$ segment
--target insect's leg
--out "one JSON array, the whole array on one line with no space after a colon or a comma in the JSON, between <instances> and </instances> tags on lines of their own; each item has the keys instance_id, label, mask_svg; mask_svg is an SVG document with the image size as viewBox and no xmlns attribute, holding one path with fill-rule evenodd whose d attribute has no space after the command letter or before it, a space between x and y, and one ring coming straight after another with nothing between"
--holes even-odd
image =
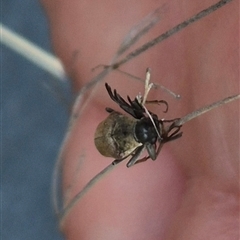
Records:
<instances>
[{"instance_id":1,"label":"insect's leg","mask_svg":"<svg viewBox=\"0 0 240 240\"><path fill-rule=\"evenodd\" d=\"M160 121L162 122L174 122L180 120L180 118L176 118L174 119L166 120L164 119Z\"/></svg>"},{"instance_id":2,"label":"insect's leg","mask_svg":"<svg viewBox=\"0 0 240 240\"><path fill-rule=\"evenodd\" d=\"M176 139L182 136L182 132L179 133L179 132L181 128L181 126L176 126L171 129L171 126L168 132L169 133L172 129L176 128L174 132L170 134L172 135L169 136L168 135L165 142L171 141Z\"/></svg>"},{"instance_id":3,"label":"insect's leg","mask_svg":"<svg viewBox=\"0 0 240 240\"><path fill-rule=\"evenodd\" d=\"M183 133L181 132L177 134L178 135L172 136L168 139L168 142L171 141L175 140L181 137Z\"/></svg>"},{"instance_id":4,"label":"insect's leg","mask_svg":"<svg viewBox=\"0 0 240 240\"><path fill-rule=\"evenodd\" d=\"M156 156L157 158L156 153L156 148L155 144L151 144L147 143L146 145L145 143L145 146L149 155L149 156L152 160L156 160Z\"/></svg>"},{"instance_id":5,"label":"insect's leg","mask_svg":"<svg viewBox=\"0 0 240 240\"><path fill-rule=\"evenodd\" d=\"M149 104L156 104L160 105L162 103L166 106L166 110L164 112L166 113L168 110L168 103L164 100L146 100L146 102L144 103Z\"/></svg>"},{"instance_id":6,"label":"insect's leg","mask_svg":"<svg viewBox=\"0 0 240 240\"><path fill-rule=\"evenodd\" d=\"M141 163L147 161L150 157L151 156L146 156L148 157L145 157L136 161L134 165L139 164L137 163Z\"/></svg>"},{"instance_id":7,"label":"insect's leg","mask_svg":"<svg viewBox=\"0 0 240 240\"><path fill-rule=\"evenodd\" d=\"M112 164L112 165L116 165L123 161L125 159L117 159L113 161Z\"/></svg>"},{"instance_id":8,"label":"insect's leg","mask_svg":"<svg viewBox=\"0 0 240 240\"><path fill-rule=\"evenodd\" d=\"M135 150L135 152L133 154L132 158L130 159L126 166L128 167L128 168L132 166L137 162L139 157L143 151L145 147L144 146L144 145L140 146Z\"/></svg>"},{"instance_id":9,"label":"insect's leg","mask_svg":"<svg viewBox=\"0 0 240 240\"><path fill-rule=\"evenodd\" d=\"M157 157L159 154L165 142L160 142L156 152L156 159ZM155 159L151 159L154 160L155 160Z\"/></svg>"},{"instance_id":10,"label":"insect's leg","mask_svg":"<svg viewBox=\"0 0 240 240\"><path fill-rule=\"evenodd\" d=\"M112 163L112 165L117 165L118 164L127 158L129 155L125 157L120 159L115 159Z\"/></svg>"},{"instance_id":11,"label":"insect's leg","mask_svg":"<svg viewBox=\"0 0 240 240\"><path fill-rule=\"evenodd\" d=\"M107 107L104 109L109 113L115 112L116 111L111 108Z\"/></svg>"}]
</instances>

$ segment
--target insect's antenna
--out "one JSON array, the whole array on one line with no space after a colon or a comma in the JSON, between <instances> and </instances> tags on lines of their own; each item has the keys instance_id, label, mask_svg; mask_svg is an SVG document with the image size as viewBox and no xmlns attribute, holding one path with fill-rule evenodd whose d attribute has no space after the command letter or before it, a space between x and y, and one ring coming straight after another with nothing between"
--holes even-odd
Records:
<instances>
[{"instance_id":1,"label":"insect's antenna","mask_svg":"<svg viewBox=\"0 0 240 240\"><path fill-rule=\"evenodd\" d=\"M155 89L159 89L160 88L164 91L171 95L172 97L176 99L180 99L181 98L180 94L178 94L172 91L166 87L162 85L155 83L151 83L153 84L153 88ZM138 81L145 82L145 79L143 79L128 72L122 70L118 68L115 68L117 69L113 69L116 71L127 76L128 77L132 78L134 80ZM105 65L99 65L94 68L97 68L102 66L105 67L109 67Z\"/></svg>"},{"instance_id":2,"label":"insect's antenna","mask_svg":"<svg viewBox=\"0 0 240 240\"><path fill-rule=\"evenodd\" d=\"M151 121L156 131L159 138L161 139L161 136L158 130L154 121L150 112L149 112L145 106L146 100L147 102L147 97L149 93L149 92L153 86L155 84L151 83L150 82L150 77L151 73L150 72L150 68L147 68L146 71L145 86L143 98L140 94L136 96L136 98L137 100L144 109L146 114L147 114Z\"/></svg>"},{"instance_id":3,"label":"insect's antenna","mask_svg":"<svg viewBox=\"0 0 240 240\"><path fill-rule=\"evenodd\" d=\"M164 91L166 92L174 98L178 100L179 99L181 99L181 95L176 93L172 91L166 87L165 86L154 83L153 82L153 87L156 88L160 88Z\"/></svg>"}]
</instances>

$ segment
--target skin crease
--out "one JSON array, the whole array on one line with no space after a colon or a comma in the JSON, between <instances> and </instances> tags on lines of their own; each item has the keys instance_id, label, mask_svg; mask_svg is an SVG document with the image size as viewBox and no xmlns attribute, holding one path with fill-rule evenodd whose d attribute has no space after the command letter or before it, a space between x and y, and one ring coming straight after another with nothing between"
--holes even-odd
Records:
<instances>
[{"instance_id":1,"label":"skin crease","mask_svg":"<svg viewBox=\"0 0 240 240\"><path fill-rule=\"evenodd\" d=\"M166 144L155 162L149 160L127 170L125 161L103 179L77 204L64 223L63 232L68 240L82 239L129 240L133 239L166 240L198 240L202 239L215 240L239 240L239 102L236 101L199 117L183 126L183 138ZM161 84L182 95L182 100L176 100L159 90L153 90L151 99L164 99L169 102L170 110L164 118L168 119L182 116L198 108L239 92L239 18L239 2L235 0L226 6L175 35L126 64L122 69L138 76L145 77L145 68L152 67L152 81ZM119 1L41 0L49 19L52 41L55 52L60 57L72 79L73 92L76 92L96 74L90 70L99 64L107 64L113 56L120 43L131 27L135 25L145 16L164 3L163 1ZM94 132L99 122L106 118L107 114L104 109L106 106L119 110L118 106L110 100L102 84L95 92L81 116L74 123L64 145L62 156L64 163L63 187L69 200L83 187L86 182L110 163L113 159L100 156L93 143ZM180 1L168 1L168 8L163 14L161 21L140 43L145 42L216 2L211 0L197 1L184 0ZM143 92L143 86L121 74L115 74L104 79L124 97L128 95L134 98L139 91ZM163 117L162 109L157 105L153 110ZM71 184L71 192L67 191Z\"/></svg>"}]
</instances>

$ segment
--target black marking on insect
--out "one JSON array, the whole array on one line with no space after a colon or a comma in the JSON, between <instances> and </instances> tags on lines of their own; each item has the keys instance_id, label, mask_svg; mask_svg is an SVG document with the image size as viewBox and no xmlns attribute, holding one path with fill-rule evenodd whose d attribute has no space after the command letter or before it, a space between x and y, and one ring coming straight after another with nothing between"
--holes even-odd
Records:
<instances>
[{"instance_id":1,"label":"black marking on insect","mask_svg":"<svg viewBox=\"0 0 240 240\"><path fill-rule=\"evenodd\" d=\"M181 127L172 125L174 127L165 128L163 123L174 123L177 119L169 120L159 120L157 115L149 111L146 112L145 106L141 103L137 97L132 101L128 95L127 98L128 102L123 99L117 92L116 90L112 91L111 87L105 82L105 86L110 97L116 103L126 112L132 116L127 116L110 108L105 108L109 115L107 118L99 124L96 130L94 139L96 148L103 156L115 158L113 165L117 164L130 156L131 157L127 164L127 167L133 166L134 164L145 161L150 158L155 161L164 143L174 140L182 136L182 132L179 132ZM163 100L156 100L152 101L145 101L145 103L150 103L165 104L166 108L165 113L168 109L168 103ZM149 155L139 159L139 158L145 148Z\"/></svg>"}]
</instances>

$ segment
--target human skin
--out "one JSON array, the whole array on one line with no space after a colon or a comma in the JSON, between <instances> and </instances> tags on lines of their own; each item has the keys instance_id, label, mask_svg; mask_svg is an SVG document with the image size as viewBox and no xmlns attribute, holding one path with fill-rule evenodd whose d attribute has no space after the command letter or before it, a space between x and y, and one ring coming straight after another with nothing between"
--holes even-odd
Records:
<instances>
[{"instance_id":1,"label":"human skin","mask_svg":"<svg viewBox=\"0 0 240 240\"><path fill-rule=\"evenodd\" d=\"M74 208L65 220L62 229L67 239L72 240L110 239L189 240L197 239L220 240L239 240L239 102L237 101L217 109L187 123L182 127L183 137L165 145L156 161L149 160L128 169L124 162L92 188ZM166 116L159 105L152 109L162 118L170 119L183 116L196 109L239 92L239 17L239 1L233 1L209 16L192 25L126 64L122 69L138 76L145 77L145 68L152 67L152 81L161 84L182 95L181 100L176 100L159 90L153 90L151 99L166 99L169 103L169 112ZM71 77L73 90L76 94L95 74L90 69L100 64L108 64L128 31L150 12L162 5L165 1L116 1L42 0L49 19L53 47ZM74 122L66 138L61 156L63 160L63 187L65 194L71 184L71 190L68 194L68 200L83 188L86 182L110 163L113 159L101 156L94 146L94 132L99 122L108 117L104 107L111 107L119 111L118 106L112 102L102 84L97 89L81 114ZM184 0L180 1L168 1L167 8L160 22L144 39L143 43L216 2L211 0L197 1ZM144 88L126 75L115 74L113 80L110 74L105 80L125 98L127 94L133 98Z\"/></svg>"}]
</instances>

